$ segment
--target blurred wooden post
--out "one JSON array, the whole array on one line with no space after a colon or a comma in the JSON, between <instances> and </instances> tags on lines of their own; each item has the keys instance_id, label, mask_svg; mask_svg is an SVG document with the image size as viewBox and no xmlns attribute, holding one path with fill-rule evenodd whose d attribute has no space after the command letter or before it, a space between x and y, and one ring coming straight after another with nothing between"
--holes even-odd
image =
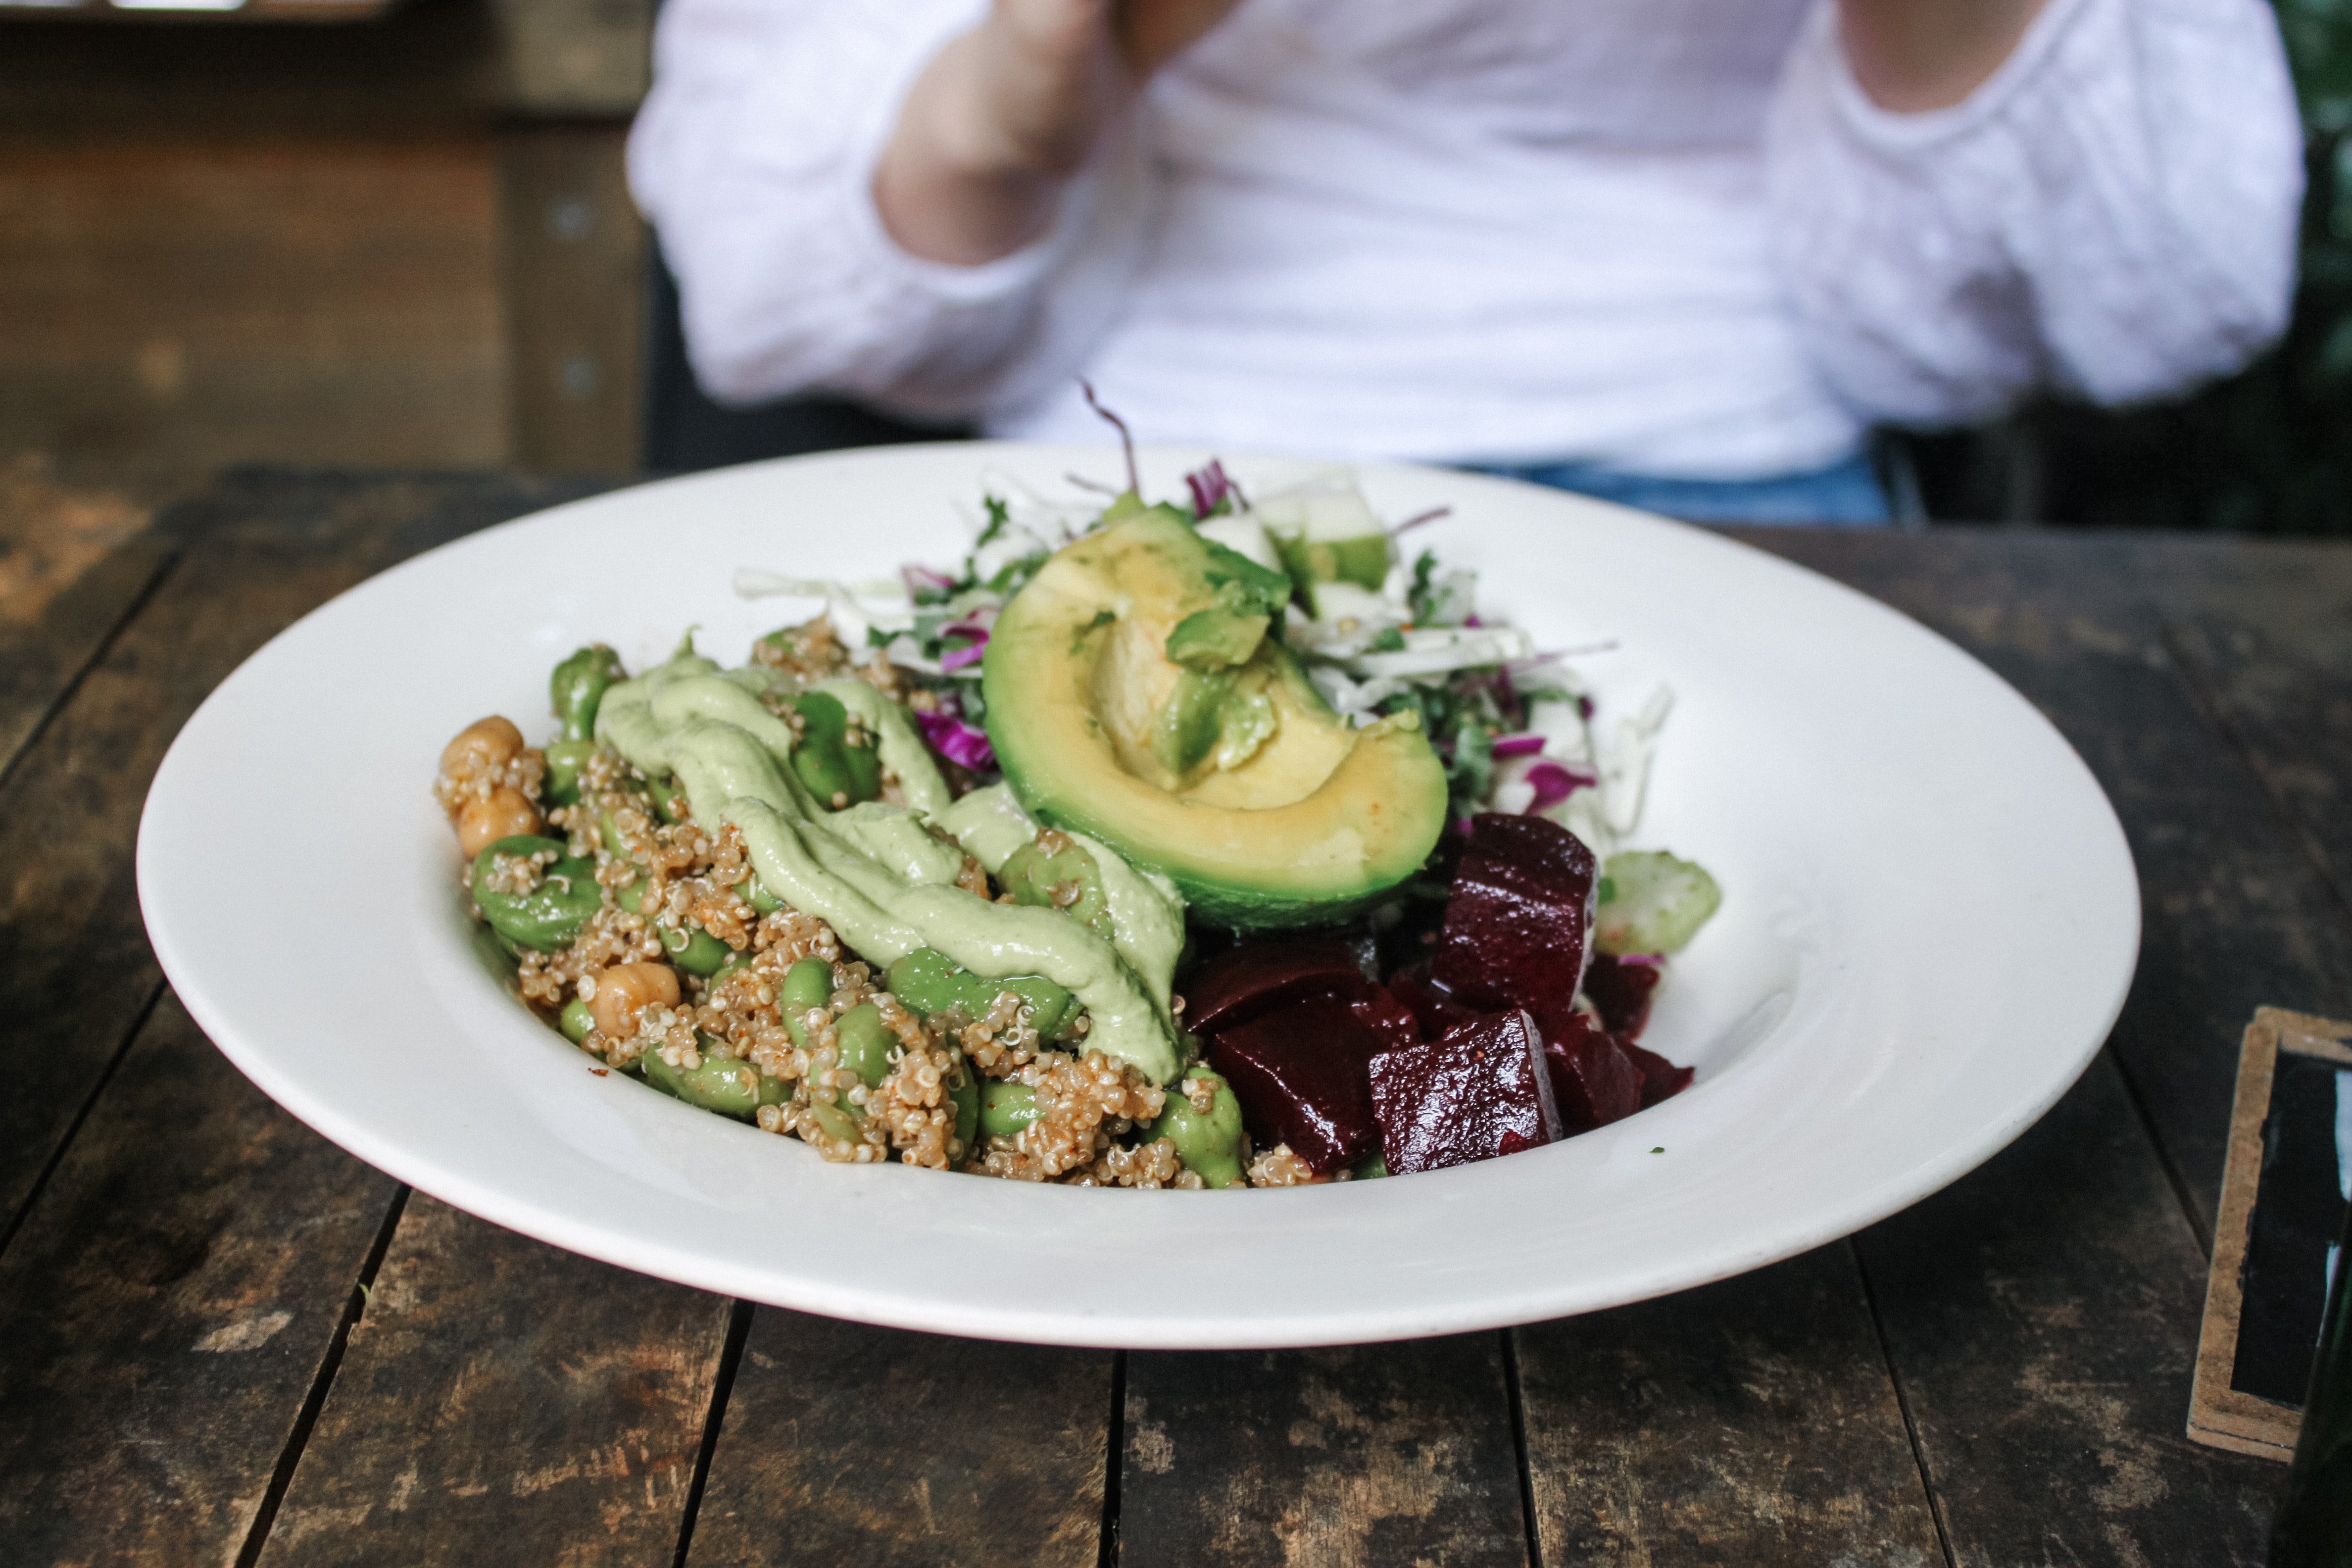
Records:
<instances>
[{"instance_id":1,"label":"blurred wooden post","mask_svg":"<svg viewBox=\"0 0 2352 1568\"><path fill-rule=\"evenodd\" d=\"M513 460L524 468L577 472L626 472L640 467L646 230L627 193L624 165L625 129L648 82L653 0L494 0L503 116L498 137L502 285L509 342L509 400Z\"/></svg>"}]
</instances>

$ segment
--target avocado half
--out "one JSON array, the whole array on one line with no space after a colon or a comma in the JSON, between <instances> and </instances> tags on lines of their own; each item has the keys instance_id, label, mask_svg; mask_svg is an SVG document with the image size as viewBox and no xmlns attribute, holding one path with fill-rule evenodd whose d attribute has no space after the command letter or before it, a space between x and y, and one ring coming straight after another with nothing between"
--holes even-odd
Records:
<instances>
[{"instance_id":1,"label":"avocado half","mask_svg":"<svg viewBox=\"0 0 2352 1568\"><path fill-rule=\"evenodd\" d=\"M1205 540L1172 508L1150 508L1098 529L1059 551L1003 610L992 629L982 666L987 731L1012 791L1040 821L1090 835L1173 880L1200 919L1241 930L1339 923L1422 867L1443 828L1448 794L1443 770L1412 712L1355 729L1327 706L1273 629L1286 581Z\"/></svg>"}]
</instances>

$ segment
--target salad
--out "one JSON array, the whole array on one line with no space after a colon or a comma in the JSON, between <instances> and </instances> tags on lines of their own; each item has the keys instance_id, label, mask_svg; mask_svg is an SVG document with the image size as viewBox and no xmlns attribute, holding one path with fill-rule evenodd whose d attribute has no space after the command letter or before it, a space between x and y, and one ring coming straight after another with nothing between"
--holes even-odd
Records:
<instances>
[{"instance_id":1,"label":"salad","mask_svg":"<svg viewBox=\"0 0 2352 1568\"><path fill-rule=\"evenodd\" d=\"M1667 694L1607 725L1565 656L1477 613L1475 576L1413 546L1421 517L1385 524L1343 473L1251 498L1213 461L1171 500L1145 501L1130 458L1127 488L1079 506L1007 485L984 497L963 559L856 584L739 570L737 592L822 600L823 613L771 632L732 669L700 654L690 631L666 662L632 673L602 644L578 649L550 678L556 734L536 746L506 717L481 719L448 743L433 787L466 856L460 881L519 997L593 1059L690 1104L806 1142L833 1162L889 1162L1016 1179L1147 1187L1282 1185L1407 1173L1507 1154L1614 1121L1681 1090L1693 1076L1638 1043L1666 962L1713 915L1721 896L1706 871L1662 850L1631 847Z\"/></svg>"}]
</instances>

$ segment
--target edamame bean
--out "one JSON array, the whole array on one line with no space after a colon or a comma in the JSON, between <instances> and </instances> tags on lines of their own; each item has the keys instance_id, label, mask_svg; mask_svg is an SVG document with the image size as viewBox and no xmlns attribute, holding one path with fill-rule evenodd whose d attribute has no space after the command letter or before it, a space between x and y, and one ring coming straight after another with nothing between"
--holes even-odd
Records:
<instances>
[{"instance_id":1,"label":"edamame bean","mask_svg":"<svg viewBox=\"0 0 2352 1568\"><path fill-rule=\"evenodd\" d=\"M1382 1152L1375 1152L1353 1167L1351 1179L1363 1180L1384 1178L1391 1174Z\"/></svg>"},{"instance_id":2,"label":"edamame bean","mask_svg":"<svg viewBox=\"0 0 2352 1568\"><path fill-rule=\"evenodd\" d=\"M994 979L975 975L934 949L917 949L891 965L886 980L889 989L905 1005L925 1018L955 1006L975 1020L986 1015L1001 993L1013 992L1032 1013L1032 1026L1046 1040L1065 1038L1074 1028L1078 1007L1072 993L1045 976L1030 975Z\"/></svg>"},{"instance_id":3,"label":"edamame bean","mask_svg":"<svg viewBox=\"0 0 2352 1568\"><path fill-rule=\"evenodd\" d=\"M820 1130L829 1138L859 1142L859 1129L856 1121L845 1105L829 1104L822 1100L812 1099L805 1109Z\"/></svg>"},{"instance_id":4,"label":"edamame bean","mask_svg":"<svg viewBox=\"0 0 2352 1568\"><path fill-rule=\"evenodd\" d=\"M727 963L733 951L727 944L700 928L692 926L681 927L657 921L655 931L672 963L681 970L701 976L712 976Z\"/></svg>"},{"instance_id":5,"label":"edamame bean","mask_svg":"<svg viewBox=\"0 0 2352 1568\"><path fill-rule=\"evenodd\" d=\"M822 958L811 957L796 962L786 973L779 994L778 1005L790 1036L796 1047L806 1047L809 1036L803 1018L811 1010L828 1006L834 988L833 964Z\"/></svg>"},{"instance_id":6,"label":"edamame bean","mask_svg":"<svg viewBox=\"0 0 2352 1568\"><path fill-rule=\"evenodd\" d=\"M550 690L554 714L562 721L566 740L582 741L593 739L597 710L607 689L625 677L620 659L611 647L600 644L582 647L557 665L551 677Z\"/></svg>"},{"instance_id":7,"label":"edamame bean","mask_svg":"<svg viewBox=\"0 0 2352 1568\"><path fill-rule=\"evenodd\" d=\"M1032 1024L1043 1040L1060 1041L1072 1036L1080 1008L1072 993L1046 977L1034 975L980 981L988 996L981 1010L983 1014L1000 994L1009 991L1019 996L1032 1014Z\"/></svg>"},{"instance_id":8,"label":"edamame bean","mask_svg":"<svg viewBox=\"0 0 2352 1568\"><path fill-rule=\"evenodd\" d=\"M760 1105L780 1103L790 1097L785 1085L762 1074L750 1061L719 1058L709 1052L718 1042L705 1035L698 1039L704 1054L698 1066L689 1068L672 1068L657 1050L646 1051L641 1059L648 1083L689 1104L741 1120L751 1120Z\"/></svg>"},{"instance_id":9,"label":"edamame bean","mask_svg":"<svg viewBox=\"0 0 2352 1568\"><path fill-rule=\"evenodd\" d=\"M749 890L746 896L754 910L762 915L772 913L783 907L782 900L768 890L755 874L748 884Z\"/></svg>"},{"instance_id":10,"label":"edamame bean","mask_svg":"<svg viewBox=\"0 0 2352 1568\"><path fill-rule=\"evenodd\" d=\"M1033 1087L1000 1079L987 1084L980 1093L979 1128L992 1137L1013 1137L1033 1124L1040 1114Z\"/></svg>"},{"instance_id":11,"label":"edamame bean","mask_svg":"<svg viewBox=\"0 0 2352 1568\"><path fill-rule=\"evenodd\" d=\"M1095 858L1081 845L1063 838L1062 847L1050 853L1035 841L1016 850L997 871L997 879L1020 905L1059 909L1108 940L1116 935Z\"/></svg>"},{"instance_id":12,"label":"edamame bean","mask_svg":"<svg viewBox=\"0 0 2352 1568\"><path fill-rule=\"evenodd\" d=\"M559 1026L565 1037L575 1044L580 1043L593 1026L593 1014L586 1001L575 994L565 1003L559 1015Z\"/></svg>"},{"instance_id":13,"label":"edamame bean","mask_svg":"<svg viewBox=\"0 0 2352 1568\"><path fill-rule=\"evenodd\" d=\"M554 839L517 835L499 839L482 849L475 859L473 893L477 906L496 932L509 942L550 952L561 952L574 941L581 928L601 905L601 890L595 882L593 860L563 856L565 846ZM541 869L539 884L526 893L509 892L498 886L498 861L527 858L551 850L559 858Z\"/></svg>"},{"instance_id":14,"label":"edamame bean","mask_svg":"<svg viewBox=\"0 0 2352 1568\"><path fill-rule=\"evenodd\" d=\"M965 982L973 977L936 949L920 948L908 952L888 967L886 983L892 994L908 1008L925 1018L953 1006L969 1006Z\"/></svg>"},{"instance_id":15,"label":"edamame bean","mask_svg":"<svg viewBox=\"0 0 2352 1568\"><path fill-rule=\"evenodd\" d=\"M591 740L566 740L551 743L545 750L547 771L543 788L546 799L552 804L562 805L577 805L580 798L580 772L597 748Z\"/></svg>"},{"instance_id":16,"label":"edamame bean","mask_svg":"<svg viewBox=\"0 0 2352 1568\"><path fill-rule=\"evenodd\" d=\"M1244 1123L1238 1101L1222 1077L1204 1066L1195 1066L1185 1074L1185 1081L1202 1078L1214 1083L1213 1105L1206 1113L1196 1110L1180 1085L1171 1085L1163 1111L1149 1131L1149 1138L1169 1138L1186 1167L1201 1177L1207 1187L1221 1188L1242 1184L1244 1177L1238 1152Z\"/></svg>"},{"instance_id":17,"label":"edamame bean","mask_svg":"<svg viewBox=\"0 0 2352 1568\"><path fill-rule=\"evenodd\" d=\"M878 797L880 791L880 761L872 737L852 724L846 710L837 699L824 692L807 692L796 699L795 710L802 721L801 735L790 756L794 772L820 805L837 810Z\"/></svg>"},{"instance_id":18,"label":"edamame bean","mask_svg":"<svg viewBox=\"0 0 2352 1568\"><path fill-rule=\"evenodd\" d=\"M888 1051L897 1039L884 1023L877 1005L867 1002L846 1012L835 1023L841 1066L856 1071L869 1089L878 1086L890 1069Z\"/></svg>"}]
</instances>

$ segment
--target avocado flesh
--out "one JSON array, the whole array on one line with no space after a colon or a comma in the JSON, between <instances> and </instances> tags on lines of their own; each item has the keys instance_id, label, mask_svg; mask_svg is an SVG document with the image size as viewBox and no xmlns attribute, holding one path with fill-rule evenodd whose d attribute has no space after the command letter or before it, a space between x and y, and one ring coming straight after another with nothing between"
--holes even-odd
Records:
<instances>
[{"instance_id":1,"label":"avocado flesh","mask_svg":"<svg viewBox=\"0 0 2352 1568\"><path fill-rule=\"evenodd\" d=\"M1232 605L1227 565L1180 515L1159 509L1130 514L1065 547L1005 608L995 624L982 667L989 734L1013 795L1041 821L1097 837L1137 864L1167 874L1202 920L1244 930L1338 923L1417 870L1444 825L1446 792L1443 771L1412 713L1354 729L1327 707L1280 640L1265 636L1241 665L1209 671L1170 659L1169 637L1198 612Z\"/></svg>"}]
</instances>

